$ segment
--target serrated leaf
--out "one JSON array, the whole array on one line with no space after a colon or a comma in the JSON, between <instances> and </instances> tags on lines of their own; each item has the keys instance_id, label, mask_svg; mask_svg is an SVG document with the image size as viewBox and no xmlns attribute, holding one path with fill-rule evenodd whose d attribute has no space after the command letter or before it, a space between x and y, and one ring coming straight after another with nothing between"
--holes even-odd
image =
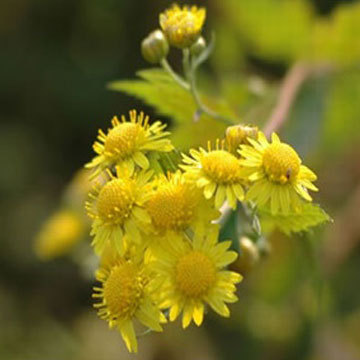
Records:
<instances>
[{"instance_id":1,"label":"serrated leaf","mask_svg":"<svg viewBox=\"0 0 360 360\"><path fill-rule=\"evenodd\" d=\"M268 229L276 228L287 235L300 232L307 231L314 227L331 221L330 216L318 205L309 203L304 205L302 211L299 213L294 213L287 215L273 215L268 211L264 209L259 210L261 221L264 228Z\"/></svg>"},{"instance_id":2,"label":"serrated leaf","mask_svg":"<svg viewBox=\"0 0 360 360\"><path fill-rule=\"evenodd\" d=\"M157 114L168 117L173 120L173 135L172 140L174 144L182 150L186 150L191 146L205 145L208 140L214 140L219 137L223 137L226 125L204 114L195 123L194 118L197 108L192 96L189 92L180 87L164 70L157 68L153 69L142 70L137 73L139 79L114 81L107 85L109 89L122 92L140 99L145 103L155 108ZM236 117L234 113L225 102L212 98L202 98L205 104L218 113L231 119Z\"/></svg>"}]
</instances>

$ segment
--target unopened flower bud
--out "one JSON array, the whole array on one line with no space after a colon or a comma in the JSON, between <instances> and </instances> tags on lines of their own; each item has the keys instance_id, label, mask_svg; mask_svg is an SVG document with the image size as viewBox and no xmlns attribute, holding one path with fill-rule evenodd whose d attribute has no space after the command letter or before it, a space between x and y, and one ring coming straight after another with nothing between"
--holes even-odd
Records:
<instances>
[{"instance_id":1,"label":"unopened flower bud","mask_svg":"<svg viewBox=\"0 0 360 360\"><path fill-rule=\"evenodd\" d=\"M200 36L195 43L191 46L190 51L193 56L197 56L201 54L206 48L206 43L205 39L201 36Z\"/></svg>"},{"instance_id":2,"label":"unopened flower bud","mask_svg":"<svg viewBox=\"0 0 360 360\"><path fill-rule=\"evenodd\" d=\"M259 261L260 257L259 251L257 245L253 241L246 237L241 237L239 240L239 246L240 252L239 256L235 262L231 264L231 268L243 274L249 273Z\"/></svg>"},{"instance_id":3,"label":"unopened flower bud","mask_svg":"<svg viewBox=\"0 0 360 360\"><path fill-rule=\"evenodd\" d=\"M160 25L166 36L170 44L171 45L181 49L188 48L193 45L201 34L202 28L205 22L206 12L205 8L198 8L195 6L190 7L186 6L181 7L175 4L164 12L160 14L159 21L160 21Z\"/></svg>"},{"instance_id":4,"label":"unopened flower bud","mask_svg":"<svg viewBox=\"0 0 360 360\"><path fill-rule=\"evenodd\" d=\"M258 128L254 126L235 125L227 128L226 131L225 138L227 147L229 152L236 154L236 152L240 144L247 144L248 142L247 140L250 136L250 138L257 139L258 132Z\"/></svg>"},{"instance_id":5,"label":"unopened flower bud","mask_svg":"<svg viewBox=\"0 0 360 360\"><path fill-rule=\"evenodd\" d=\"M151 63L155 64L159 63L162 59L166 57L169 51L169 47L168 42L164 35L162 31L158 29L152 32L142 41L141 46L141 51L144 59Z\"/></svg>"}]
</instances>

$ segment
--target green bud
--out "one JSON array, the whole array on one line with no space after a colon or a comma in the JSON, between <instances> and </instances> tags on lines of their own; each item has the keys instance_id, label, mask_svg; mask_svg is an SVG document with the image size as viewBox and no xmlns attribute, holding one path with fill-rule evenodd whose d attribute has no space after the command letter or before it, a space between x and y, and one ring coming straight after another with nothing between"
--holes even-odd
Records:
<instances>
[{"instance_id":1,"label":"green bud","mask_svg":"<svg viewBox=\"0 0 360 360\"><path fill-rule=\"evenodd\" d=\"M237 150L241 144L248 144L248 138L257 139L258 135L258 127L254 126L235 125L227 128L225 135L225 139L228 151L235 154L237 153Z\"/></svg>"},{"instance_id":2,"label":"green bud","mask_svg":"<svg viewBox=\"0 0 360 360\"><path fill-rule=\"evenodd\" d=\"M239 256L235 262L230 265L232 269L241 273L246 274L250 272L256 265L259 262L260 258L259 250L254 242L245 236L238 239L240 252Z\"/></svg>"},{"instance_id":3,"label":"green bud","mask_svg":"<svg viewBox=\"0 0 360 360\"><path fill-rule=\"evenodd\" d=\"M200 36L195 43L191 46L190 51L193 56L199 56L206 48L206 43L205 39L201 36Z\"/></svg>"},{"instance_id":4,"label":"green bud","mask_svg":"<svg viewBox=\"0 0 360 360\"><path fill-rule=\"evenodd\" d=\"M142 41L141 46L141 51L144 59L150 63L154 64L159 63L162 59L166 57L169 51L169 47L168 42L165 37L162 31L158 29L152 32Z\"/></svg>"}]
</instances>

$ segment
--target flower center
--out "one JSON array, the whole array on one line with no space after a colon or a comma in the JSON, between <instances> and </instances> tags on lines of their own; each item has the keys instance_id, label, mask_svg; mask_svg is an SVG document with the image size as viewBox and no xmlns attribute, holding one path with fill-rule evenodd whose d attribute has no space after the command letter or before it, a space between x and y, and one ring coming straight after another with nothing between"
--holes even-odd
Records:
<instances>
[{"instance_id":1,"label":"flower center","mask_svg":"<svg viewBox=\"0 0 360 360\"><path fill-rule=\"evenodd\" d=\"M109 131L106 138L105 145L105 152L112 156L118 156L124 158L134 153L138 148L141 137L144 136L144 129L138 124L127 122L118 125Z\"/></svg>"},{"instance_id":2,"label":"flower center","mask_svg":"<svg viewBox=\"0 0 360 360\"><path fill-rule=\"evenodd\" d=\"M189 185L180 183L176 184L167 184L162 186L157 190L149 201L147 207L148 212L152 219L154 226L161 231L185 229L190 225L194 215L194 209L198 203L198 199L197 195Z\"/></svg>"},{"instance_id":3,"label":"flower center","mask_svg":"<svg viewBox=\"0 0 360 360\"><path fill-rule=\"evenodd\" d=\"M143 294L143 290L145 283L145 279L139 272L138 268L134 265L129 263L118 265L113 268L107 280L105 281L103 289L103 296L110 315L117 318L124 317L132 317L137 309L142 298Z\"/></svg>"},{"instance_id":4,"label":"flower center","mask_svg":"<svg viewBox=\"0 0 360 360\"><path fill-rule=\"evenodd\" d=\"M202 157L201 162L204 171L213 181L217 183L230 184L238 182L241 180L241 166L239 160L233 155L223 150L215 150L208 153Z\"/></svg>"},{"instance_id":5,"label":"flower center","mask_svg":"<svg viewBox=\"0 0 360 360\"><path fill-rule=\"evenodd\" d=\"M271 181L277 182L283 184L290 182L295 179L298 174L300 169L301 161L298 155L294 149L290 146L286 144L282 143L273 143L265 149L263 156L263 165L266 173Z\"/></svg>"},{"instance_id":6,"label":"flower center","mask_svg":"<svg viewBox=\"0 0 360 360\"><path fill-rule=\"evenodd\" d=\"M187 296L196 298L205 295L216 280L216 270L212 261L204 254L198 251L193 251L182 257L178 262L176 266L176 283L179 290Z\"/></svg>"},{"instance_id":7,"label":"flower center","mask_svg":"<svg viewBox=\"0 0 360 360\"><path fill-rule=\"evenodd\" d=\"M105 221L117 224L122 224L129 215L133 206L135 199L133 185L132 181L126 181L122 179L113 179L104 186L101 190L98 196L97 203L97 207L98 213L101 219Z\"/></svg>"},{"instance_id":8,"label":"flower center","mask_svg":"<svg viewBox=\"0 0 360 360\"><path fill-rule=\"evenodd\" d=\"M179 29L190 29L194 28L196 18L193 13L190 13L192 12L185 10L187 11L181 11L174 13L169 22L174 26L178 28Z\"/></svg>"}]
</instances>

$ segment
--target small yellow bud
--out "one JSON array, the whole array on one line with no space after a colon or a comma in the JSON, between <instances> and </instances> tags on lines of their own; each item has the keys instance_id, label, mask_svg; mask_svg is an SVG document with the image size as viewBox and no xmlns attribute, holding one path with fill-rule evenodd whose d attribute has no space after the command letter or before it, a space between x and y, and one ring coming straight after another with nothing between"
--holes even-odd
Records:
<instances>
[{"instance_id":1,"label":"small yellow bud","mask_svg":"<svg viewBox=\"0 0 360 360\"><path fill-rule=\"evenodd\" d=\"M190 51L193 56L199 56L206 48L206 43L205 39L201 36L202 37L199 37L195 43L191 46Z\"/></svg>"},{"instance_id":2,"label":"small yellow bud","mask_svg":"<svg viewBox=\"0 0 360 360\"><path fill-rule=\"evenodd\" d=\"M258 263L260 256L258 248L253 241L246 237L240 237L239 242L240 254L236 261L232 265L231 263L231 268L243 274L249 273L254 267Z\"/></svg>"},{"instance_id":3,"label":"small yellow bud","mask_svg":"<svg viewBox=\"0 0 360 360\"><path fill-rule=\"evenodd\" d=\"M162 31L158 29L152 32L142 41L141 46L141 51L144 58L146 60L150 63L154 64L159 63L162 59L166 57L169 51L169 47L168 42L164 35Z\"/></svg>"},{"instance_id":4,"label":"small yellow bud","mask_svg":"<svg viewBox=\"0 0 360 360\"><path fill-rule=\"evenodd\" d=\"M237 153L236 152L240 144L248 144L247 138L249 137L255 139L257 139L258 132L258 128L254 126L234 125L234 126L227 127L225 137L227 147L229 152L233 153Z\"/></svg>"}]
</instances>

